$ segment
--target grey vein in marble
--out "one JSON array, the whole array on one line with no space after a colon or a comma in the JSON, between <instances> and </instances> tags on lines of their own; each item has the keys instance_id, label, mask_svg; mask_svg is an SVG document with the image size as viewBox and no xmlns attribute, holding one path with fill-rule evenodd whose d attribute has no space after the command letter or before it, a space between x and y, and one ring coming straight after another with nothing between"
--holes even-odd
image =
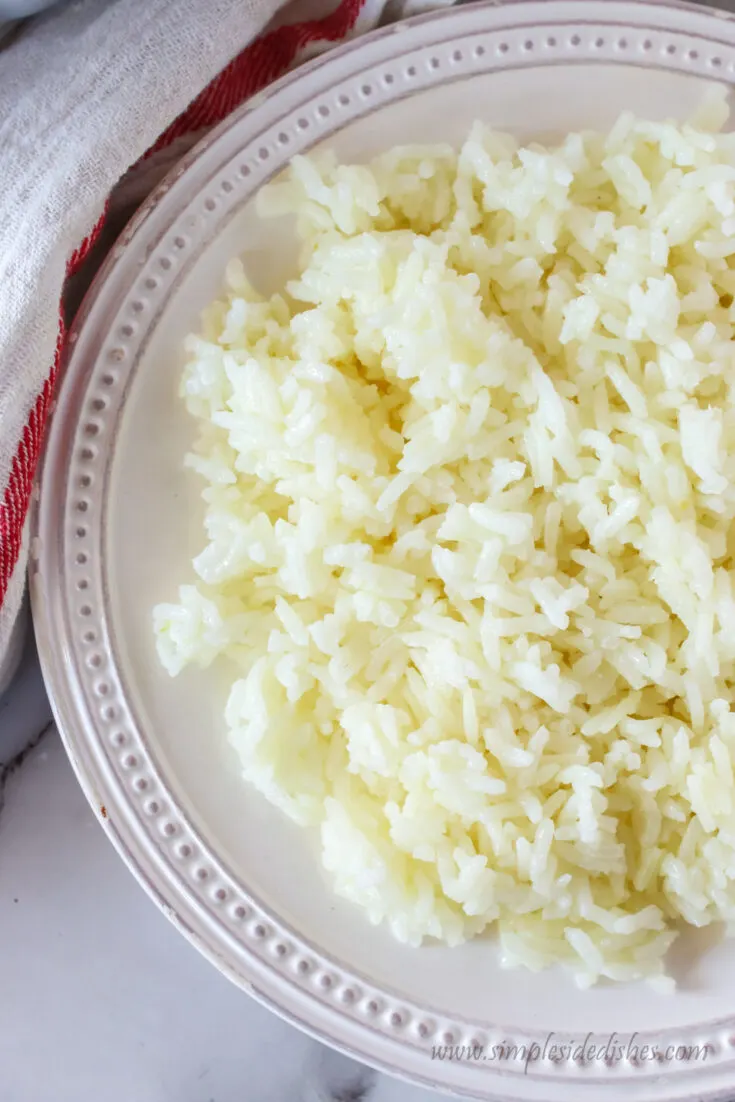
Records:
<instances>
[{"instance_id":1,"label":"grey vein in marble","mask_svg":"<svg viewBox=\"0 0 735 1102\"><path fill-rule=\"evenodd\" d=\"M41 731L6 763L0 763L0 814L2 814L5 802L5 795L7 784L11 777L20 769L31 752L38 746L48 733L55 729L54 721L49 721Z\"/></svg>"},{"instance_id":2,"label":"grey vein in marble","mask_svg":"<svg viewBox=\"0 0 735 1102\"><path fill-rule=\"evenodd\" d=\"M0 770L8 766L51 722L52 716L39 664L33 631L28 630L21 661L11 685L0 698Z\"/></svg>"},{"instance_id":3,"label":"grey vein in marble","mask_svg":"<svg viewBox=\"0 0 735 1102\"><path fill-rule=\"evenodd\" d=\"M306 1085L304 1093L300 1102L368 1102L372 1097L378 1074L372 1069L364 1066L336 1051L321 1046L315 1047L306 1063L305 1073Z\"/></svg>"}]
</instances>

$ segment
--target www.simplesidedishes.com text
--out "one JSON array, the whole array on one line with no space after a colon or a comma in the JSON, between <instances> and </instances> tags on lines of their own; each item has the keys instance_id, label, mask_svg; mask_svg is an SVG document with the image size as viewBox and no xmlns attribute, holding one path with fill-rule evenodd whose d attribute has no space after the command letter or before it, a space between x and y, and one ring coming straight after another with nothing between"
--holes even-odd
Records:
<instances>
[{"instance_id":1,"label":"www.simplesidedishes.com text","mask_svg":"<svg viewBox=\"0 0 735 1102\"><path fill-rule=\"evenodd\" d=\"M542 1042L518 1043L506 1041L490 1045L478 1044L448 1044L432 1046L431 1059L440 1061L511 1063L522 1064L525 1073L536 1062L549 1060L556 1063L575 1062L582 1064L604 1063L609 1066L621 1062L637 1064L656 1062L663 1065L674 1062L704 1062L715 1053L710 1044L692 1045L643 1043L638 1033L623 1035L615 1033L602 1037L590 1033L582 1040L563 1038L551 1032Z\"/></svg>"}]
</instances>

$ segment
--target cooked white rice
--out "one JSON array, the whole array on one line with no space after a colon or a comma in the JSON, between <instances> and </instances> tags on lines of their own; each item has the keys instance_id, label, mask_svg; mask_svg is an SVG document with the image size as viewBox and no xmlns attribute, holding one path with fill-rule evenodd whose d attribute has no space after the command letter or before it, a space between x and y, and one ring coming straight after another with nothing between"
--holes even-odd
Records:
<instances>
[{"instance_id":1,"label":"cooked white rice","mask_svg":"<svg viewBox=\"0 0 735 1102\"><path fill-rule=\"evenodd\" d=\"M207 545L193 563L197 578L154 614L160 658L169 673L225 655L234 673L225 721L248 782L294 821L315 828L336 891L412 946L434 937L453 945L494 926L507 965L571 964L580 983L662 977L676 919L698 926L735 918L735 713L735 573L735 138L715 132L724 114L697 125L653 124L624 115L607 136L572 134L557 148L523 147L477 123L462 147L396 148L368 166L341 165L328 155L294 161L287 178L265 189L263 215L295 212L305 244L301 275L270 300L255 294L237 261L227 271L227 295L206 311L201 335L189 337L182 397L202 428L198 446L185 462L205 479Z\"/></svg>"}]
</instances>

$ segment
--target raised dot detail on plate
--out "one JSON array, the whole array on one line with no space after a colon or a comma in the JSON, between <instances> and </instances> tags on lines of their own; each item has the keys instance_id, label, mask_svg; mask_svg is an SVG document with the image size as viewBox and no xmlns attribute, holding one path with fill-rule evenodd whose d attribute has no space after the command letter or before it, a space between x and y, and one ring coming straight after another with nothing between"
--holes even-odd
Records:
<instances>
[{"instance_id":1,"label":"raised dot detail on plate","mask_svg":"<svg viewBox=\"0 0 735 1102\"><path fill-rule=\"evenodd\" d=\"M343 93L338 96L338 102L340 106L345 107L349 106L350 102L349 96Z\"/></svg>"},{"instance_id":2,"label":"raised dot detail on plate","mask_svg":"<svg viewBox=\"0 0 735 1102\"><path fill-rule=\"evenodd\" d=\"M713 56L710 60L710 65L713 67L718 68L722 66L722 61L721 57L717 56Z\"/></svg>"},{"instance_id":3,"label":"raised dot detail on plate","mask_svg":"<svg viewBox=\"0 0 735 1102\"><path fill-rule=\"evenodd\" d=\"M94 449L86 447L81 450L81 458L86 461L92 460L95 455Z\"/></svg>"},{"instance_id":4,"label":"raised dot detail on plate","mask_svg":"<svg viewBox=\"0 0 735 1102\"><path fill-rule=\"evenodd\" d=\"M626 50L628 46L628 41L624 38L620 38L616 44L616 48L622 51Z\"/></svg>"},{"instance_id":5,"label":"raised dot detail on plate","mask_svg":"<svg viewBox=\"0 0 735 1102\"><path fill-rule=\"evenodd\" d=\"M308 974L310 970L310 965L308 961L302 958L296 962L296 969L299 974L304 975Z\"/></svg>"},{"instance_id":6,"label":"raised dot detail on plate","mask_svg":"<svg viewBox=\"0 0 735 1102\"><path fill-rule=\"evenodd\" d=\"M172 266L172 260L168 257L164 256L159 259L159 265L161 269L166 270L170 270ZM223 189L224 191L224 184Z\"/></svg>"},{"instance_id":7,"label":"raised dot detail on plate","mask_svg":"<svg viewBox=\"0 0 735 1102\"><path fill-rule=\"evenodd\" d=\"M76 503L76 510L79 512L86 512L88 509L88 502L85 500L81 500Z\"/></svg>"},{"instance_id":8,"label":"raised dot detail on plate","mask_svg":"<svg viewBox=\"0 0 735 1102\"><path fill-rule=\"evenodd\" d=\"M528 39L523 44L523 48L525 52L530 52L534 49L534 44L532 40Z\"/></svg>"},{"instance_id":9,"label":"raised dot detail on plate","mask_svg":"<svg viewBox=\"0 0 735 1102\"><path fill-rule=\"evenodd\" d=\"M211 212L216 209L216 204L213 198L208 198L204 204L206 210Z\"/></svg>"},{"instance_id":10,"label":"raised dot detail on plate","mask_svg":"<svg viewBox=\"0 0 735 1102\"><path fill-rule=\"evenodd\" d=\"M509 46L507 42L501 42L498 47L498 52L501 54L505 54L509 52Z\"/></svg>"},{"instance_id":11,"label":"raised dot detail on plate","mask_svg":"<svg viewBox=\"0 0 735 1102\"><path fill-rule=\"evenodd\" d=\"M330 114L330 110L328 106L324 104L320 104L318 108L318 113L321 118L327 118Z\"/></svg>"},{"instance_id":12,"label":"raised dot detail on plate","mask_svg":"<svg viewBox=\"0 0 735 1102\"><path fill-rule=\"evenodd\" d=\"M121 348L114 348L109 351L108 355L108 359L113 362L121 362L125 356L125 351Z\"/></svg>"},{"instance_id":13,"label":"raised dot detail on plate","mask_svg":"<svg viewBox=\"0 0 735 1102\"><path fill-rule=\"evenodd\" d=\"M91 630L85 632L83 636L83 640L87 643L91 643L95 642L96 638L96 633ZM119 737L122 741L118 744L122 745L124 741L124 736L119 734L116 738Z\"/></svg>"},{"instance_id":14,"label":"raised dot detail on plate","mask_svg":"<svg viewBox=\"0 0 735 1102\"><path fill-rule=\"evenodd\" d=\"M392 73L389 72L384 74L382 78L383 82L387 87L393 84L395 79ZM456 53L459 51L455 51L455 55Z\"/></svg>"},{"instance_id":15,"label":"raised dot detail on plate","mask_svg":"<svg viewBox=\"0 0 735 1102\"><path fill-rule=\"evenodd\" d=\"M105 374L101 376L101 381L104 386L109 387L113 386L115 381L114 376L109 374Z\"/></svg>"},{"instance_id":16,"label":"raised dot detail on plate","mask_svg":"<svg viewBox=\"0 0 735 1102\"><path fill-rule=\"evenodd\" d=\"M665 52L670 56L674 55L677 50L676 44L670 43L672 44L667 45Z\"/></svg>"},{"instance_id":17,"label":"raised dot detail on plate","mask_svg":"<svg viewBox=\"0 0 735 1102\"><path fill-rule=\"evenodd\" d=\"M134 754L129 754L124 757L122 761L123 767L127 769L135 768L138 763L137 758Z\"/></svg>"},{"instance_id":18,"label":"raised dot detail on plate","mask_svg":"<svg viewBox=\"0 0 735 1102\"><path fill-rule=\"evenodd\" d=\"M406 70L407 77L412 78L416 76L416 70L415 66L409 66Z\"/></svg>"},{"instance_id":19,"label":"raised dot detail on plate","mask_svg":"<svg viewBox=\"0 0 735 1102\"><path fill-rule=\"evenodd\" d=\"M86 435L91 437L96 436L99 432L99 426L94 422L89 422L85 425L84 430Z\"/></svg>"},{"instance_id":20,"label":"raised dot detail on plate","mask_svg":"<svg viewBox=\"0 0 735 1102\"><path fill-rule=\"evenodd\" d=\"M176 827L174 823L170 822L165 822L167 823L163 824L162 830L165 835L169 837L176 833Z\"/></svg>"},{"instance_id":21,"label":"raised dot detail on plate","mask_svg":"<svg viewBox=\"0 0 735 1102\"><path fill-rule=\"evenodd\" d=\"M418 1034L423 1040L431 1034L432 1030L429 1024L425 1021L421 1021L417 1024L416 1029Z\"/></svg>"},{"instance_id":22,"label":"raised dot detail on plate","mask_svg":"<svg viewBox=\"0 0 735 1102\"><path fill-rule=\"evenodd\" d=\"M651 50L653 46L653 42L649 39L645 39L641 44L641 48L646 52Z\"/></svg>"},{"instance_id":23,"label":"raised dot detail on plate","mask_svg":"<svg viewBox=\"0 0 735 1102\"><path fill-rule=\"evenodd\" d=\"M396 1012L392 1012L390 1016L389 1021L392 1028L398 1028L403 1025L403 1019L400 1013Z\"/></svg>"},{"instance_id":24,"label":"raised dot detail on plate","mask_svg":"<svg viewBox=\"0 0 735 1102\"><path fill-rule=\"evenodd\" d=\"M348 987L343 989L340 993L340 999L345 1004L350 1005L356 1001L357 996L354 990Z\"/></svg>"},{"instance_id":25,"label":"raised dot detail on plate","mask_svg":"<svg viewBox=\"0 0 735 1102\"><path fill-rule=\"evenodd\" d=\"M452 61L459 64L463 59L463 54L461 50L457 49L452 52Z\"/></svg>"},{"instance_id":26,"label":"raised dot detail on plate","mask_svg":"<svg viewBox=\"0 0 735 1102\"><path fill-rule=\"evenodd\" d=\"M581 37L576 34L570 37L570 45L574 47L578 47L581 43Z\"/></svg>"},{"instance_id":27,"label":"raised dot detail on plate","mask_svg":"<svg viewBox=\"0 0 735 1102\"><path fill-rule=\"evenodd\" d=\"M273 951L276 956L281 959L286 956L287 952L287 947L283 943L279 942L273 946Z\"/></svg>"},{"instance_id":28,"label":"raised dot detail on plate","mask_svg":"<svg viewBox=\"0 0 735 1102\"><path fill-rule=\"evenodd\" d=\"M186 843L182 843L182 844L178 846L177 851L178 856L183 859L188 859L192 854L192 850L191 846Z\"/></svg>"},{"instance_id":29,"label":"raised dot detail on plate","mask_svg":"<svg viewBox=\"0 0 735 1102\"><path fill-rule=\"evenodd\" d=\"M80 565L84 565L87 561L87 555L83 552L79 552L76 556L76 562Z\"/></svg>"},{"instance_id":30,"label":"raised dot detail on plate","mask_svg":"<svg viewBox=\"0 0 735 1102\"><path fill-rule=\"evenodd\" d=\"M131 309L136 313L141 313L144 309L144 303L139 300L134 300L131 304Z\"/></svg>"},{"instance_id":31,"label":"raised dot detail on plate","mask_svg":"<svg viewBox=\"0 0 735 1102\"><path fill-rule=\"evenodd\" d=\"M333 985L333 979L329 974L325 973L319 976L318 983L322 989L326 990L330 989Z\"/></svg>"},{"instance_id":32,"label":"raised dot detail on plate","mask_svg":"<svg viewBox=\"0 0 735 1102\"><path fill-rule=\"evenodd\" d=\"M77 589L80 591L84 591L88 589L89 583L87 579L79 579L76 584Z\"/></svg>"},{"instance_id":33,"label":"raised dot detail on plate","mask_svg":"<svg viewBox=\"0 0 735 1102\"><path fill-rule=\"evenodd\" d=\"M361 88L361 92L362 96L366 98L371 96L373 91L372 86L368 84L364 84Z\"/></svg>"},{"instance_id":34,"label":"raised dot detail on plate","mask_svg":"<svg viewBox=\"0 0 735 1102\"><path fill-rule=\"evenodd\" d=\"M195 876L197 880L202 881L208 879L209 874L207 869L200 866L195 871Z\"/></svg>"},{"instance_id":35,"label":"raised dot detail on plate","mask_svg":"<svg viewBox=\"0 0 735 1102\"><path fill-rule=\"evenodd\" d=\"M442 1043L448 1045L455 1043L454 1034L450 1031L445 1031L442 1035Z\"/></svg>"},{"instance_id":36,"label":"raised dot detail on plate","mask_svg":"<svg viewBox=\"0 0 735 1102\"><path fill-rule=\"evenodd\" d=\"M225 902L227 898L227 894L226 890L222 888L217 888L213 894L214 898L218 903Z\"/></svg>"},{"instance_id":37,"label":"raised dot detail on plate","mask_svg":"<svg viewBox=\"0 0 735 1102\"><path fill-rule=\"evenodd\" d=\"M175 247L180 250L186 247L186 242L184 238L180 236L174 238L173 243Z\"/></svg>"},{"instance_id":38,"label":"raised dot detail on plate","mask_svg":"<svg viewBox=\"0 0 735 1102\"><path fill-rule=\"evenodd\" d=\"M365 1008L366 1013L370 1015L375 1015L380 1011L380 1007L377 1001L372 999L366 1003Z\"/></svg>"},{"instance_id":39,"label":"raised dot detail on plate","mask_svg":"<svg viewBox=\"0 0 735 1102\"><path fill-rule=\"evenodd\" d=\"M157 801L153 800L146 804L145 809L147 814L153 816L157 815L160 809L159 805Z\"/></svg>"},{"instance_id":40,"label":"raised dot detail on plate","mask_svg":"<svg viewBox=\"0 0 735 1102\"><path fill-rule=\"evenodd\" d=\"M134 783L135 789L140 792L146 791L148 787L148 781L144 778L138 778Z\"/></svg>"},{"instance_id":41,"label":"raised dot detail on plate","mask_svg":"<svg viewBox=\"0 0 735 1102\"><path fill-rule=\"evenodd\" d=\"M92 653L87 660L88 665L93 668L99 668L102 664L102 656L98 653Z\"/></svg>"},{"instance_id":42,"label":"raised dot detail on plate","mask_svg":"<svg viewBox=\"0 0 735 1102\"><path fill-rule=\"evenodd\" d=\"M101 412L107 407L107 403L104 399L100 398L95 398L91 403L92 408L96 412Z\"/></svg>"},{"instance_id":43,"label":"raised dot detail on plate","mask_svg":"<svg viewBox=\"0 0 735 1102\"><path fill-rule=\"evenodd\" d=\"M233 917L239 921L241 921L248 917L248 912L247 908L240 904L236 906L233 910Z\"/></svg>"},{"instance_id":44,"label":"raised dot detail on plate","mask_svg":"<svg viewBox=\"0 0 735 1102\"><path fill-rule=\"evenodd\" d=\"M303 117L298 119L297 124L298 128L302 130L308 129L309 125L309 120Z\"/></svg>"},{"instance_id":45,"label":"raised dot detail on plate","mask_svg":"<svg viewBox=\"0 0 735 1102\"><path fill-rule=\"evenodd\" d=\"M557 39L555 37L551 36L546 39L546 45L548 48L552 48L556 47L557 43Z\"/></svg>"},{"instance_id":46,"label":"raised dot detail on plate","mask_svg":"<svg viewBox=\"0 0 735 1102\"><path fill-rule=\"evenodd\" d=\"M476 45L473 50L473 55L477 60L485 55L486 51L485 47L482 45Z\"/></svg>"},{"instance_id":47,"label":"raised dot detail on plate","mask_svg":"<svg viewBox=\"0 0 735 1102\"><path fill-rule=\"evenodd\" d=\"M698 50L692 49L687 52L687 58L692 61L696 61L699 57Z\"/></svg>"},{"instance_id":48,"label":"raised dot detail on plate","mask_svg":"<svg viewBox=\"0 0 735 1102\"><path fill-rule=\"evenodd\" d=\"M128 339L132 336L134 331L133 326L129 324L126 324L122 326L121 325L120 334L123 338Z\"/></svg>"},{"instance_id":49,"label":"raised dot detail on plate","mask_svg":"<svg viewBox=\"0 0 735 1102\"><path fill-rule=\"evenodd\" d=\"M280 145L284 146L288 144L290 140L289 135L284 131L279 133L278 137L278 141Z\"/></svg>"},{"instance_id":50,"label":"raised dot detail on plate","mask_svg":"<svg viewBox=\"0 0 735 1102\"><path fill-rule=\"evenodd\" d=\"M252 934L255 938L260 940L265 938L267 934L267 929L265 925L261 923L258 923L252 927Z\"/></svg>"},{"instance_id":51,"label":"raised dot detail on plate","mask_svg":"<svg viewBox=\"0 0 735 1102\"><path fill-rule=\"evenodd\" d=\"M89 605L82 605L79 610L80 615L85 618L91 615L92 610Z\"/></svg>"},{"instance_id":52,"label":"raised dot detail on plate","mask_svg":"<svg viewBox=\"0 0 735 1102\"><path fill-rule=\"evenodd\" d=\"M232 183L228 180L224 180L221 185L222 192L226 194L232 192L233 188ZM161 263L163 267L163 259ZM170 266L170 263L166 266Z\"/></svg>"},{"instance_id":53,"label":"raised dot detail on plate","mask_svg":"<svg viewBox=\"0 0 735 1102\"><path fill-rule=\"evenodd\" d=\"M262 161L266 161L269 157L269 150L265 147L261 147L258 152L259 159Z\"/></svg>"},{"instance_id":54,"label":"raised dot detail on plate","mask_svg":"<svg viewBox=\"0 0 735 1102\"><path fill-rule=\"evenodd\" d=\"M75 531L75 535L79 538L84 538L87 534L87 528L80 526ZM76 560L79 561L79 559Z\"/></svg>"},{"instance_id":55,"label":"raised dot detail on plate","mask_svg":"<svg viewBox=\"0 0 735 1102\"><path fill-rule=\"evenodd\" d=\"M438 57L432 56L429 61L429 67L433 70L439 69L440 65L440 60Z\"/></svg>"},{"instance_id":56,"label":"raised dot detail on plate","mask_svg":"<svg viewBox=\"0 0 735 1102\"><path fill-rule=\"evenodd\" d=\"M151 291L157 287L157 281L152 277L148 277L145 281L145 287Z\"/></svg>"},{"instance_id":57,"label":"raised dot detail on plate","mask_svg":"<svg viewBox=\"0 0 735 1102\"><path fill-rule=\"evenodd\" d=\"M108 721L116 719L116 710L114 706L109 705L103 708L101 713L104 719Z\"/></svg>"},{"instance_id":58,"label":"raised dot detail on plate","mask_svg":"<svg viewBox=\"0 0 735 1102\"><path fill-rule=\"evenodd\" d=\"M111 740L114 746L120 747L124 745L126 741L126 735L122 732L117 732L112 735Z\"/></svg>"}]
</instances>

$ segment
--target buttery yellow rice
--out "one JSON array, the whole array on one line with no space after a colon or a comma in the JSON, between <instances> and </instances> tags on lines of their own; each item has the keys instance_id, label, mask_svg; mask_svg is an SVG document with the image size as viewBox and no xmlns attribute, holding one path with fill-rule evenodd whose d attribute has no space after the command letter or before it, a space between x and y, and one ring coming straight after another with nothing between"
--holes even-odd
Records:
<instances>
[{"instance_id":1,"label":"buttery yellow rice","mask_svg":"<svg viewBox=\"0 0 735 1102\"><path fill-rule=\"evenodd\" d=\"M173 676L189 664L229 660L233 683L224 718L246 780L295 822L312 827L335 890L412 946L432 937L454 945L491 927L498 931L503 963L537 969L561 960L572 967L579 983L663 977L675 919L698 926L735 917L734 678L735 640L735 138L717 132L725 113L720 100L696 124L650 123L624 115L607 135L571 134L556 148L526 147L477 123L461 147L400 148L367 165L341 165L329 154L295 162L260 198L264 217L295 213L304 248L299 276L278 295L263 299L250 286L238 261L228 266L225 296L206 311L200 334L189 338L181 394L201 431L186 464L204 480L207 538L177 599L153 612L161 661Z\"/></svg>"}]
</instances>

